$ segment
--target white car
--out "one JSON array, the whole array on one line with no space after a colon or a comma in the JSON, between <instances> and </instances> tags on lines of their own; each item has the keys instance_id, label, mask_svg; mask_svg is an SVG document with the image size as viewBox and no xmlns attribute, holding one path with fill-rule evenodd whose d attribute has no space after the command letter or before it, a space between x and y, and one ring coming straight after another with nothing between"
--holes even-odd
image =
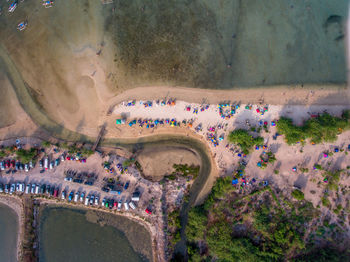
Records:
<instances>
[{"instance_id":1,"label":"white car","mask_svg":"<svg viewBox=\"0 0 350 262\"><path fill-rule=\"evenodd\" d=\"M29 170L29 165L27 164L25 164L25 172L28 172Z\"/></svg>"},{"instance_id":2,"label":"white car","mask_svg":"<svg viewBox=\"0 0 350 262\"><path fill-rule=\"evenodd\" d=\"M40 187L39 183L37 186L36 184L35 190L35 194L39 194Z\"/></svg>"},{"instance_id":3,"label":"white car","mask_svg":"<svg viewBox=\"0 0 350 262\"><path fill-rule=\"evenodd\" d=\"M135 204L131 201L129 204L129 205L133 210L137 208L136 207Z\"/></svg>"},{"instance_id":4,"label":"white car","mask_svg":"<svg viewBox=\"0 0 350 262\"><path fill-rule=\"evenodd\" d=\"M5 168L4 161L1 161L0 164L0 168L2 171L6 169Z\"/></svg>"},{"instance_id":5,"label":"white car","mask_svg":"<svg viewBox=\"0 0 350 262\"><path fill-rule=\"evenodd\" d=\"M63 179L65 180L63 181L72 182L72 178L71 177L67 177Z\"/></svg>"},{"instance_id":6,"label":"white car","mask_svg":"<svg viewBox=\"0 0 350 262\"><path fill-rule=\"evenodd\" d=\"M61 163L62 162L66 161L65 160L65 158L63 154L60 156Z\"/></svg>"},{"instance_id":7,"label":"white car","mask_svg":"<svg viewBox=\"0 0 350 262\"><path fill-rule=\"evenodd\" d=\"M31 169L34 168L33 162L31 160L29 163L29 166Z\"/></svg>"},{"instance_id":8,"label":"white car","mask_svg":"<svg viewBox=\"0 0 350 262\"><path fill-rule=\"evenodd\" d=\"M66 197L66 194L64 190L63 190L61 194L61 198L63 201Z\"/></svg>"},{"instance_id":9,"label":"white car","mask_svg":"<svg viewBox=\"0 0 350 262\"><path fill-rule=\"evenodd\" d=\"M84 205L85 203L86 207L89 203L89 196L86 196L85 201Z\"/></svg>"},{"instance_id":10,"label":"white car","mask_svg":"<svg viewBox=\"0 0 350 262\"><path fill-rule=\"evenodd\" d=\"M74 202L77 202L79 198L79 193L78 190L75 194L74 198Z\"/></svg>"},{"instance_id":11,"label":"white car","mask_svg":"<svg viewBox=\"0 0 350 262\"><path fill-rule=\"evenodd\" d=\"M106 199L104 198L101 203L101 206L104 207L106 202Z\"/></svg>"},{"instance_id":12,"label":"white car","mask_svg":"<svg viewBox=\"0 0 350 262\"><path fill-rule=\"evenodd\" d=\"M127 202L124 202L124 206L126 211L129 210L129 206Z\"/></svg>"},{"instance_id":13,"label":"white car","mask_svg":"<svg viewBox=\"0 0 350 262\"><path fill-rule=\"evenodd\" d=\"M96 196L95 201L95 202L96 207L99 203L99 198L100 197Z\"/></svg>"},{"instance_id":14,"label":"white car","mask_svg":"<svg viewBox=\"0 0 350 262\"><path fill-rule=\"evenodd\" d=\"M30 184L27 184L26 186L25 193L28 194L30 193Z\"/></svg>"},{"instance_id":15,"label":"white car","mask_svg":"<svg viewBox=\"0 0 350 262\"><path fill-rule=\"evenodd\" d=\"M49 167L49 169L53 169L54 165L54 163L55 162L51 161Z\"/></svg>"},{"instance_id":16,"label":"white car","mask_svg":"<svg viewBox=\"0 0 350 262\"><path fill-rule=\"evenodd\" d=\"M120 211L122 206L122 202L121 200L118 202L117 211Z\"/></svg>"}]
</instances>

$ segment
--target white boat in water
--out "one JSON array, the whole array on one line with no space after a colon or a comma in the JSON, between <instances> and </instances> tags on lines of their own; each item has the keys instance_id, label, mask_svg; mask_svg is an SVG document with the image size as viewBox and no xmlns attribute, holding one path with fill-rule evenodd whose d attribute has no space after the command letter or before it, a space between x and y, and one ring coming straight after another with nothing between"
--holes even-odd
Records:
<instances>
[{"instance_id":1,"label":"white boat in water","mask_svg":"<svg viewBox=\"0 0 350 262\"><path fill-rule=\"evenodd\" d=\"M17 6L17 1L15 1L9 6L8 11L10 12L14 12Z\"/></svg>"}]
</instances>

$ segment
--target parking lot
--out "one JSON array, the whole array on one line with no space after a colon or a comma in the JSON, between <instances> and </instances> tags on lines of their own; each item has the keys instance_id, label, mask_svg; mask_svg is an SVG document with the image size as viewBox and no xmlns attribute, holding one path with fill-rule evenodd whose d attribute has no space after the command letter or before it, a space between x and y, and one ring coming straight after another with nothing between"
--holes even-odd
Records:
<instances>
[{"instance_id":1,"label":"parking lot","mask_svg":"<svg viewBox=\"0 0 350 262\"><path fill-rule=\"evenodd\" d=\"M41 196L56 198L61 200L84 205L90 205L114 209L120 211L129 211L145 213L145 210L151 211L153 209L149 205L149 201L156 192L147 188L153 185L152 183L142 178L136 169L132 168L128 168L127 172L120 172L117 161L112 161L110 165L115 167L115 172L111 173L105 169L102 163L107 162L97 153L82 161L72 160L67 160L63 152L53 152L41 158L34 164L26 170L19 169L13 172L14 168L10 166L0 172L0 181L2 193L15 194L31 194ZM53 163L51 167L49 163Z\"/></svg>"}]
</instances>

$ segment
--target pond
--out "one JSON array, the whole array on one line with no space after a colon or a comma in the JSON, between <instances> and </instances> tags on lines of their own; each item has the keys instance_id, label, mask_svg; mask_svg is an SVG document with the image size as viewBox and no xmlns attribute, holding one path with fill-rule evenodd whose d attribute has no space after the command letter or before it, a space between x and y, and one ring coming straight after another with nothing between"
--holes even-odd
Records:
<instances>
[{"instance_id":1,"label":"pond","mask_svg":"<svg viewBox=\"0 0 350 262\"><path fill-rule=\"evenodd\" d=\"M132 245L124 233L115 227L104 224L97 223L88 218L89 211L77 209L73 209L58 207L46 207L41 212L39 237L40 241L39 257L39 261L79 261L90 262L97 261L101 262L106 261L122 261L135 262L148 260L134 250Z\"/></svg>"}]
</instances>

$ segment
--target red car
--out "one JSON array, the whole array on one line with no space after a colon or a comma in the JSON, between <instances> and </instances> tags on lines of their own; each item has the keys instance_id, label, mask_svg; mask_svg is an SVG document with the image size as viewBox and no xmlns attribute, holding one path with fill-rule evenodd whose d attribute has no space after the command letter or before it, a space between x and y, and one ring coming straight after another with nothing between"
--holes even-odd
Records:
<instances>
[{"instance_id":1,"label":"red car","mask_svg":"<svg viewBox=\"0 0 350 262\"><path fill-rule=\"evenodd\" d=\"M67 160L71 160L70 156L67 156L66 158Z\"/></svg>"},{"instance_id":2,"label":"red car","mask_svg":"<svg viewBox=\"0 0 350 262\"><path fill-rule=\"evenodd\" d=\"M145 212L148 214L152 214L152 211L147 208L146 208Z\"/></svg>"},{"instance_id":3,"label":"red car","mask_svg":"<svg viewBox=\"0 0 350 262\"><path fill-rule=\"evenodd\" d=\"M11 169L12 168L15 168L15 160L12 160L10 164Z\"/></svg>"},{"instance_id":4,"label":"red car","mask_svg":"<svg viewBox=\"0 0 350 262\"><path fill-rule=\"evenodd\" d=\"M5 163L5 168L9 168L10 166L10 160L7 160Z\"/></svg>"},{"instance_id":5,"label":"red car","mask_svg":"<svg viewBox=\"0 0 350 262\"><path fill-rule=\"evenodd\" d=\"M117 208L117 202L114 202L113 206L116 210Z\"/></svg>"},{"instance_id":6,"label":"red car","mask_svg":"<svg viewBox=\"0 0 350 262\"><path fill-rule=\"evenodd\" d=\"M53 196L56 197L58 197L58 189L55 189L54 192Z\"/></svg>"}]
</instances>

